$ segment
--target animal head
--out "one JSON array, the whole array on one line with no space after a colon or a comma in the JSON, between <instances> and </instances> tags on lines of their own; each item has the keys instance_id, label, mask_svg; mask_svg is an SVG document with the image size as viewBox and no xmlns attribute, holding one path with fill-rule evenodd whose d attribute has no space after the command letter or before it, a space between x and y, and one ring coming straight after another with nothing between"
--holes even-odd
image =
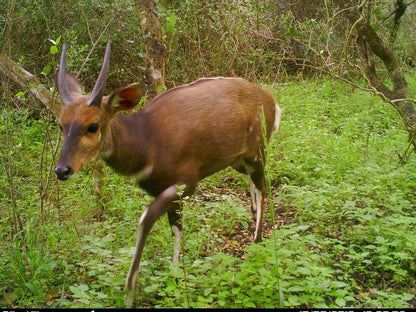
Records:
<instances>
[{"instance_id":1,"label":"animal head","mask_svg":"<svg viewBox=\"0 0 416 312\"><path fill-rule=\"evenodd\" d=\"M61 100L62 108L59 120L60 126L64 136L64 139L60 158L56 166L55 171L57 178L61 180L66 180L72 177L100 151L104 146L109 128L109 124L118 111L130 110L136 106L140 100L142 94L138 84L133 84L118 90L108 96L104 95L104 91L108 75L110 55L110 40L107 46L101 71L93 89L90 95L83 94L81 86L76 77L72 74L66 71L66 44L64 45L61 57L60 68L57 72L56 77L56 84Z\"/></svg>"}]
</instances>

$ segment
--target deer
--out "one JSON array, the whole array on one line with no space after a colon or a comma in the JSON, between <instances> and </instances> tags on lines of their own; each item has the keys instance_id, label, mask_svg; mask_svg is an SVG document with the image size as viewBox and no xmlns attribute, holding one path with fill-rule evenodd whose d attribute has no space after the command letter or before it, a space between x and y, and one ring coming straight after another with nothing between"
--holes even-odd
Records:
<instances>
[{"instance_id":1,"label":"deer","mask_svg":"<svg viewBox=\"0 0 416 312\"><path fill-rule=\"evenodd\" d=\"M241 78L202 78L191 83L174 87L159 95L135 112L120 113L133 110L144 95L144 90L135 82L108 95L104 95L109 68L111 41L108 40L101 71L90 95L84 94L77 78L66 70L66 57L67 43L63 45L59 67L55 76L55 82L61 100L60 127L63 137L61 153L55 168L56 179L64 181L73 177L94 157L98 156L117 173L134 178L139 186L155 199L143 212L138 224L136 247L125 284L126 297L125 303L128 308L134 306L139 267L146 240L155 222L166 212L174 239L173 262L179 261L182 228L179 199L193 194L199 181L230 166L248 177L251 197L251 210L255 221L254 242L261 242L265 191L265 143L280 126L281 110L270 92Z\"/></svg>"}]
</instances>

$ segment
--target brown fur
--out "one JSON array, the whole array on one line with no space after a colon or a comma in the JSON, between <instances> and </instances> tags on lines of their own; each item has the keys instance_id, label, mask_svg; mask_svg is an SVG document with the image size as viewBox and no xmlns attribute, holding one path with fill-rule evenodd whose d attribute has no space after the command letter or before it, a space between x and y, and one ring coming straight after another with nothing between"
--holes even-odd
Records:
<instances>
[{"instance_id":1,"label":"brown fur","mask_svg":"<svg viewBox=\"0 0 416 312\"><path fill-rule=\"evenodd\" d=\"M201 179L229 166L249 175L253 207L258 209L255 238L256 242L261 239L262 212L264 199L264 172L265 154L261 120L264 113L267 140L280 118L280 110L269 92L242 79L234 78L205 78L170 90L159 96L139 111L128 115L118 113L119 111L132 109L140 100L141 93L137 85L131 85L102 98L101 106L88 106L89 97L81 94L79 84L70 76L67 82L73 103L67 104L62 110L60 121L64 134L64 140L61 155L56 168L58 178L64 180L74 175L93 157L99 153L103 160L116 171L122 174L136 177L140 186L155 197L155 201L146 209L140 219L136 252L125 284L129 292L128 305L133 303L138 268L146 238L153 224L166 211L176 239L174 259L179 257L179 248L180 219L177 213L179 196L177 192L177 185L185 185L185 195L192 194L197 184ZM94 134L87 131L93 123L98 123L98 130Z\"/></svg>"}]
</instances>

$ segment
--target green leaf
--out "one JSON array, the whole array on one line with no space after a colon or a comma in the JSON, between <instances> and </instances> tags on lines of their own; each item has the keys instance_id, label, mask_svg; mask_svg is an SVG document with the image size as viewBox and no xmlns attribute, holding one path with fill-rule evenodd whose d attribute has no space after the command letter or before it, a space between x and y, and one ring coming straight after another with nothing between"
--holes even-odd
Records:
<instances>
[{"instance_id":1,"label":"green leaf","mask_svg":"<svg viewBox=\"0 0 416 312\"><path fill-rule=\"evenodd\" d=\"M175 26L177 18L176 14L172 13L172 15L168 16L167 19L166 29L168 32L172 34L175 33Z\"/></svg>"},{"instance_id":2,"label":"green leaf","mask_svg":"<svg viewBox=\"0 0 416 312\"><path fill-rule=\"evenodd\" d=\"M54 55L55 54L58 52L58 48L54 45L55 46L51 46L50 49L50 54Z\"/></svg>"},{"instance_id":3,"label":"green leaf","mask_svg":"<svg viewBox=\"0 0 416 312\"><path fill-rule=\"evenodd\" d=\"M293 296L288 296L287 300L289 304L289 306L293 306L300 305L299 297L297 296L291 295Z\"/></svg>"},{"instance_id":4,"label":"green leaf","mask_svg":"<svg viewBox=\"0 0 416 312\"><path fill-rule=\"evenodd\" d=\"M144 292L151 293L155 292L159 287L160 289L160 285L157 283L153 283L155 284L152 284L148 286L143 289Z\"/></svg>"},{"instance_id":5,"label":"green leaf","mask_svg":"<svg viewBox=\"0 0 416 312\"><path fill-rule=\"evenodd\" d=\"M373 30L375 31L379 31L380 30L379 26L375 24L372 24L370 25Z\"/></svg>"},{"instance_id":6,"label":"green leaf","mask_svg":"<svg viewBox=\"0 0 416 312\"><path fill-rule=\"evenodd\" d=\"M376 8L374 11L374 13L376 16L380 16L381 14L381 9L380 8Z\"/></svg>"},{"instance_id":7,"label":"green leaf","mask_svg":"<svg viewBox=\"0 0 416 312\"><path fill-rule=\"evenodd\" d=\"M75 298L82 299L89 299L90 295L86 292L90 289L89 288L87 285L83 284L76 286L70 286L69 288Z\"/></svg>"},{"instance_id":8,"label":"green leaf","mask_svg":"<svg viewBox=\"0 0 416 312\"><path fill-rule=\"evenodd\" d=\"M247 308L256 308L256 305L252 302L246 302L245 304L244 302L244 307Z\"/></svg>"},{"instance_id":9,"label":"green leaf","mask_svg":"<svg viewBox=\"0 0 416 312\"><path fill-rule=\"evenodd\" d=\"M49 74L51 72L52 68L52 66L48 64L49 65L47 65L44 67L42 72L45 74Z\"/></svg>"},{"instance_id":10,"label":"green leaf","mask_svg":"<svg viewBox=\"0 0 416 312\"><path fill-rule=\"evenodd\" d=\"M209 287L207 288L205 288L204 291L204 296L206 296L207 297L210 293L211 295L211 293L213 290L213 288Z\"/></svg>"},{"instance_id":11,"label":"green leaf","mask_svg":"<svg viewBox=\"0 0 416 312\"><path fill-rule=\"evenodd\" d=\"M21 91L15 94L17 95L14 95L20 99L25 99L25 93Z\"/></svg>"},{"instance_id":12,"label":"green leaf","mask_svg":"<svg viewBox=\"0 0 416 312\"><path fill-rule=\"evenodd\" d=\"M376 242L381 244L385 244L387 240L383 237L381 236L377 236L375 240Z\"/></svg>"},{"instance_id":13,"label":"green leaf","mask_svg":"<svg viewBox=\"0 0 416 312\"><path fill-rule=\"evenodd\" d=\"M99 299L103 299L108 298L108 295L104 293L100 292L97 292L96 294Z\"/></svg>"},{"instance_id":14,"label":"green leaf","mask_svg":"<svg viewBox=\"0 0 416 312\"><path fill-rule=\"evenodd\" d=\"M296 271L302 274L306 275L310 275L312 272L312 270L308 267L301 266L299 267L298 267Z\"/></svg>"},{"instance_id":15,"label":"green leaf","mask_svg":"<svg viewBox=\"0 0 416 312\"><path fill-rule=\"evenodd\" d=\"M296 227L297 230L302 231L306 230L311 226L304 224L302 225L300 225Z\"/></svg>"},{"instance_id":16,"label":"green leaf","mask_svg":"<svg viewBox=\"0 0 416 312\"><path fill-rule=\"evenodd\" d=\"M339 288L343 288L347 286L348 286L348 284L344 282L340 281L332 281L331 283L334 287Z\"/></svg>"},{"instance_id":17,"label":"green leaf","mask_svg":"<svg viewBox=\"0 0 416 312\"><path fill-rule=\"evenodd\" d=\"M415 296L412 294L408 293L404 293L402 296L402 299L406 301L408 301L412 300Z\"/></svg>"},{"instance_id":18,"label":"green leaf","mask_svg":"<svg viewBox=\"0 0 416 312\"><path fill-rule=\"evenodd\" d=\"M345 307L346 305L346 300L343 298L337 298L335 301L338 306L341 307Z\"/></svg>"},{"instance_id":19,"label":"green leaf","mask_svg":"<svg viewBox=\"0 0 416 312\"><path fill-rule=\"evenodd\" d=\"M287 289L288 292L300 292L305 291L305 288L301 286L295 286L297 285L293 286L292 286Z\"/></svg>"},{"instance_id":20,"label":"green leaf","mask_svg":"<svg viewBox=\"0 0 416 312\"><path fill-rule=\"evenodd\" d=\"M54 233L52 232L49 237L49 242L52 247L55 247L56 245L56 238Z\"/></svg>"}]
</instances>

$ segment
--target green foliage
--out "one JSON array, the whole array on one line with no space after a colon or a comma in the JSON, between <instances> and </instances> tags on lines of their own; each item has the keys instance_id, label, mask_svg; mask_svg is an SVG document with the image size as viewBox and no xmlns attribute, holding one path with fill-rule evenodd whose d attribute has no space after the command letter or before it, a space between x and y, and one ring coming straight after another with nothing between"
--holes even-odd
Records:
<instances>
[{"instance_id":1,"label":"green foliage","mask_svg":"<svg viewBox=\"0 0 416 312\"><path fill-rule=\"evenodd\" d=\"M350 285L355 295L347 293L346 306L355 306L356 302L369 307L376 305L390 307L406 307L408 302L412 305L415 301L415 284L402 281L415 274L414 249L413 239L416 220L412 208L415 203L413 195L415 182L410 170L415 157L409 158L407 164L400 166L396 152L406 150L406 144L401 138L406 136L392 109L371 96L329 83L313 83L294 87L290 85L285 94L295 93L297 98L280 96L281 103L292 103L284 110L285 116L296 114L297 118L282 121L281 144L285 157L283 162L279 162L283 185L277 201L288 202L298 207L298 221L309 225L313 233L319 233L319 252L333 257L329 263L336 276ZM295 143L284 139L286 132L297 139ZM409 299L401 299L400 294Z\"/></svg>"},{"instance_id":2,"label":"green foliage","mask_svg":"<svg viewBox=\"0 0 416 312\"><path fill-rule=\"evenodd\" d=\"M325 72L329 69L344 76L345 66L344 51L346 32L342 14L334 14L338 11L327 2L324 8L322 3L314 1L300 1L290 4L280 1L266 1L244 0L237 3L233 0L217 1L196 1L192 0L174 1L156 0L164 40L169 59L166 65L166 83L168 88L206 76L240 76L255 81L270 82L286 80L286 76L301 73L310 76L316 75L319 69ZM10 40L10 49L26 70L41 78L43 83L53 86L53 75L46 75L55 71L62 43L67 42L70 46L68 53L68 69L76 73L82 68L81 79L87 91L91 89L100 70L106 40L111 39L113 43L108 89L113 90L136 81L145 81L145 48L143 38L148 35L141 33L137 9L133 1L89 1L81 4L74 0L59 2L44 0L34 1L16 0L13 12L9 12L11 4L0 6L0 28L4 30L9 22L13 30L10 38L0 36L0 43L4 48ZM404 63L414 66L415 60L414 24L409 6L397 34L397 39L391 44L396 53ZM372 5L368 13L374 17L372 26L387 43L393 28L394 1ZM351 77L351 81L356 81L356 77ZM98 39L100 44L93 46ZM83 64L88 55L89 61ZM348 75L353 73L349 68ZM94 53L89 54L94 47ZM351 48L349 53L355 53Z\"/></svg>"},{"instance_id":3,"label":"green foliage","mask_svg":"<svg viewBox=\"0 0 416 312\"><path fill-rule=\"evenodd\" d=\"M319 80L291 82L270 87L284 111L280 133L272 139L269 146L267 231L264 243L247 245L243 240L252 227L247 192L248 184L244 177L230 170L206 178L195 197L183 200L184 250L180 267L171 266L172 238L166 217L155 224L144 252L139 279L139 303L147 307L205 307L246 308L253 307L340 308L370 307L403 308L416 306L416 239L414 153L403 159L397 157L406 150L406 132L395 110L371 95L324 78ZM59 183L53 177L53 165L56 160L57 126L50 114L44 110L34 112L28 91L11 90L19 104L1 98L0 127L0 301L1 307L98 307L121 307L124 299L123 286L132 256L138 219L151 198L135 187L130 180L108 172L101 198L94 197L90 167L69 182ZM204 76L241 76L252 80L285 81L284 73L294 74L327 59L327 54L340 57L344 52L345 24L338 21L329 7L322 8L313 1L302 1L290 8L282 1L204 1L162 1L157 1L165 42L169 55L166 71L167 85L175 85ZM113 41L108 90L142 79L144 48L137 11L133 1L29 1L17 0L12 13L10 3L0 6L0 29L11 27L11 38L0 37L0 47L7 47L25 68L51 87L63 41L69 43L68 68L75 73L82 67L81 80L87 91L92 87L100 70L105 44L98 44L87 62L83 63L97 39ZM405 14L392 47L402 60L414 66L415 48L411 14ZM384 38L391 37L393 1L374 5L372 27ZM415 75L406 77L413 95L416 89ZM239 256L232 251L240 245Z\"/></svg>"},{"instance_id":4,"label":"green foliage","mask_svg":"<svg viewBox=\"0 0 416 312\"><path fill-rule=\"evenodd\" d=\"M60 37L57 37L59 38L55 41L51 39L48 40L53 44L50 47L49 54L53 56L53 55L57 54L58 50L58 46L60 42ZM43 68L42 73L42 74L47 75L52 71L53 67L54 66L58 66L58 63L54 61L52 61Z\"/></svg>"},{"instance_id":5,"label":"green foliage","mask_svg":"<svg viewBox=\"0 0 416 312\"><path fill-rule=\"evenodd\" d=\"M137 12L133 1L120 1L116 3L109 1L91 1L80 3L72 0L59 3L55 1L44 0L34 1L16 0L14 6L8 3L0 6L0 28L4 30L7 22L12 29L12 37L0 36L0 44L2 48L9 45L13 55L17 57L21 56L21 65L27 70L41 79L42 83L53 86L53 75L47 75L55 72L61 49L63 43L69 43L68 56L68 69L76 74L83 64L95 41L100 37L102 44L97 45L88 62L84 65L82 73L82 81L87 90L91 90L99 73L107 39L112 39L114 43L111 59L112 67L109 77L108 85L109 89L117 89L122 85L127 85L137 80L137 67L142 59L143 46L142 41L137 32L138 24ZM134 75L126 75L126 70L129 74L132 68ZM108 23L108 30L104 32Z\"/></svg>"},{"instance_id":6,"label":"green foliage","mask_svg":"<svg viewBox=\"0 0 416 312\"><path fill-rule=\"evenodd\" d=\"M251 307L342 308L372 307L395 308L415 307L416 303L416 219L414 214L416 182L413 172L416 160L413 154L401 165L397 154L406 150L406 132L394 110L372 95L326 79L278 84L270 88L283 109L283 118L279 134L273 137L268 148L269 209L266 213L266 237L262 243L244 246L238 256L234 253L253 226L249 210L248 185L245 177L230 170L209 177L202 183L196 195L183 201L184 249L180 265L173 266L170 260L174 244L166 216L156 222L145 248L138 281L139 285L138 297L141 307L204 307L247 308ZM39 189L41 157L52 165L55 139L45 142L46 119L34 120L26 110L3 110L0 114L1 139L2 146L14 146L11 150L13 175L18 212L23 224L23 231L12 235L12 212L8 181L4 172L4 166L0 167L0 205L4 211L1 221L0 236L3 242L0 246L0 301L2 307L121 307L124 301L123 285L133 253L138 219L151 198L135 187L130 180L108 171L100 202L93 194L93 183L88 167L68 182L58 184L52 177L45 195L41 195ZM8 145L3 134L7 129L12 140Z\"/></svg>"},{"instance_id":7,"label":"green foliage","mask_svg":"<svg viewBox=\"0 0 416 312\"><path fill-rule=\"evenodd\" d=\"M175 81L188 82L203 76L243 76L253 80L268 76L273 80L278 70L278 65L275 61L276 52L274 42L258 35L262 28L264 20L269 19L270 13L278 7L271 3L260 3L256 1L246 0L237 5L232 1L192 1L186 0L175 4L160 2L158 7L162 17L166 20L166 32L170 39L169 52L171 56L167 67L168 77ZM193 68L192 72L182 70L186 68Z\"/></svg>"}]
</instances>

